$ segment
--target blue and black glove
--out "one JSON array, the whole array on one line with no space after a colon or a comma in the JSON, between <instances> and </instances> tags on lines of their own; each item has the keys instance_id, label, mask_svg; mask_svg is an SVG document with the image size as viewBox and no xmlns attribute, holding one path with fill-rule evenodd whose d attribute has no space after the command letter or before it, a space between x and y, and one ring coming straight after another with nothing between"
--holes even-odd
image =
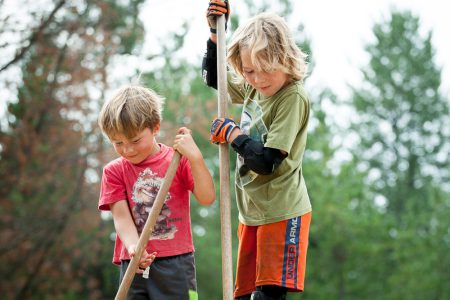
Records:
<instances>
[{"instance_id":1,"label":"blue and black glove","mask_svg":"<svg viewBox=\"0 0 450 300\"><path fill-rule=\"evenodd\" d=\"M212 124L210 130L210 141L215 144L225 143L229 143L229 138L234 128L239 128L239 127L232 119L226 118L218 118L214 120L213 119Z\"/></svg>"}]
</instances>

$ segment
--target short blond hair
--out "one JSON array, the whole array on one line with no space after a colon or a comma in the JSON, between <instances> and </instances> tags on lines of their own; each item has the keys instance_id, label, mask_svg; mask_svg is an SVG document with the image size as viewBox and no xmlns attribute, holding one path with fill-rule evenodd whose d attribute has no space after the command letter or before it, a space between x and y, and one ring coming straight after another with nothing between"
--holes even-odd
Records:
<instances>
[{"instance_id":1,"label":"short blond hair","mask_svg":"<svg viewBox=\"0 0 450 300\"><path fill-rule=\"evenodd\" d=\"M243 69L241 57L241 50L246 49L250 50L250 55L253 65L260 70L267 71L281 70L294 80L303 81L306 75L307 67L306 59L307 55L297 46L287 25L283 18L273 13L261 13L252 18L244 25L239 27L232 36L231 42L228 48L228 61L236 72L243 77Z\"/></svg>"},{"instance_id":2,"label":"short blond hair","mask_svg":"<svg viewBox=\"0 0 450 300\"><path fill-rule=\"evenodd\" d=\"M152 90L138 85L128 85L117 90L112 98L104 104L99 114L98 123L103 133L110 138L117 134L121 134L130 139L146 128L153 129L162 121L162 111L164 99Z\"/></svg>"}]
</instances>

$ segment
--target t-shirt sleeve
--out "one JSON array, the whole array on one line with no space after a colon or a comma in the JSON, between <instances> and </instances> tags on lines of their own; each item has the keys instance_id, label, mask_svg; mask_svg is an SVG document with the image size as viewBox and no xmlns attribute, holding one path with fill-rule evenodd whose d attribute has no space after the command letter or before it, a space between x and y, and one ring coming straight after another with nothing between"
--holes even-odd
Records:
<instances>
[{"instance_id":1,"label":"t-shirt sleeve","mask_svg":"<svg viewBox=\"0 0 450 300\"><path fill-rule=\"evenodd\" d=\"M118 201L127 199L126 187L119 173L111 165L107 165L103 170L101 185L100 195L98 207L99 210L110 210L110 204Z\"/></svg>"},{"instance_id":2,"label":"t-shirt sleeve","mask_svg":"<svg viewBox=\"0 0 450 300\"><path fill-rule=\"evenodd\" d=\"M307 108L308 110L307 99L295 91L282 98L274 108L272 120L266 141L265 146L276 149L282 150L289 153L293 144L305 122L305 118L307 118Z\"/></svg>"}]
</instances>

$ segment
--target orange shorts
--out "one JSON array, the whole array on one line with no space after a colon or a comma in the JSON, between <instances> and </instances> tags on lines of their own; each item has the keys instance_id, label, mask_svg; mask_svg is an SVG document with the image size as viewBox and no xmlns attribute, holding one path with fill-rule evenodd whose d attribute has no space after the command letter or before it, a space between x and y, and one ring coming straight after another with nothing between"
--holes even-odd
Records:
<instances>
[{"instance_id":1,"label":"orange shorts","mask_svg":"<svg viewBox=\"0 0 450 300\"><path fill-rule=\"evenodd\" d=\"M238 232L239 245L237 262L236 281L234 296L238 297L249 294L256 290L256 286L269 285L275 285L285 287L291 292L302 292L304 288L304 282L306 266L306 257L308 245L309 228L311 220L311 212L302 216L270 224L255 226L249 226L239 223Z\"/></svg>"}]
</instances>

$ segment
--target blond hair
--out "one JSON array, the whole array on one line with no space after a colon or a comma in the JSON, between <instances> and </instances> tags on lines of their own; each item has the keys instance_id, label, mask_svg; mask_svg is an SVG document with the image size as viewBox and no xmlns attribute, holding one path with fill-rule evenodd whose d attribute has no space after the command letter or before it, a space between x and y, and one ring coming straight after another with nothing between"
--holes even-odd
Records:
<instances>
[{"instance_id":1,"label":"blond hair","mask_svg":"<svg viewBox=\"0 0 450 300\"><path fill-rule=\"evenodd\" d=\"M243 69L241 57L241 50L246 49L250 50L250 55L253 65L259 70L268 71L281 70L294 80L303 81L306 75L307 68L306 59L307 55L297 46L286 23L283 18L273 13L261 13L252 18L244 25L239 27L233 35L228 51L228 61L236 72L243 77Z\"/></svg>"},{"instance_id":2,"label":"blond hair","mask_svg":"<svg viewBox=\"0 0 450 300\"><path fill-rule=\"evenodd\" d=\"M117 134L122 134L128 138L132 138L146 128L153 129L162 121L162 107L164 102L164 98L155 93L153 90L137 85L130 85L121 88L116 92L112 99L104 104L99 114L98 123L103 133L110 138Z\"/></svg>"}]
</instances>

